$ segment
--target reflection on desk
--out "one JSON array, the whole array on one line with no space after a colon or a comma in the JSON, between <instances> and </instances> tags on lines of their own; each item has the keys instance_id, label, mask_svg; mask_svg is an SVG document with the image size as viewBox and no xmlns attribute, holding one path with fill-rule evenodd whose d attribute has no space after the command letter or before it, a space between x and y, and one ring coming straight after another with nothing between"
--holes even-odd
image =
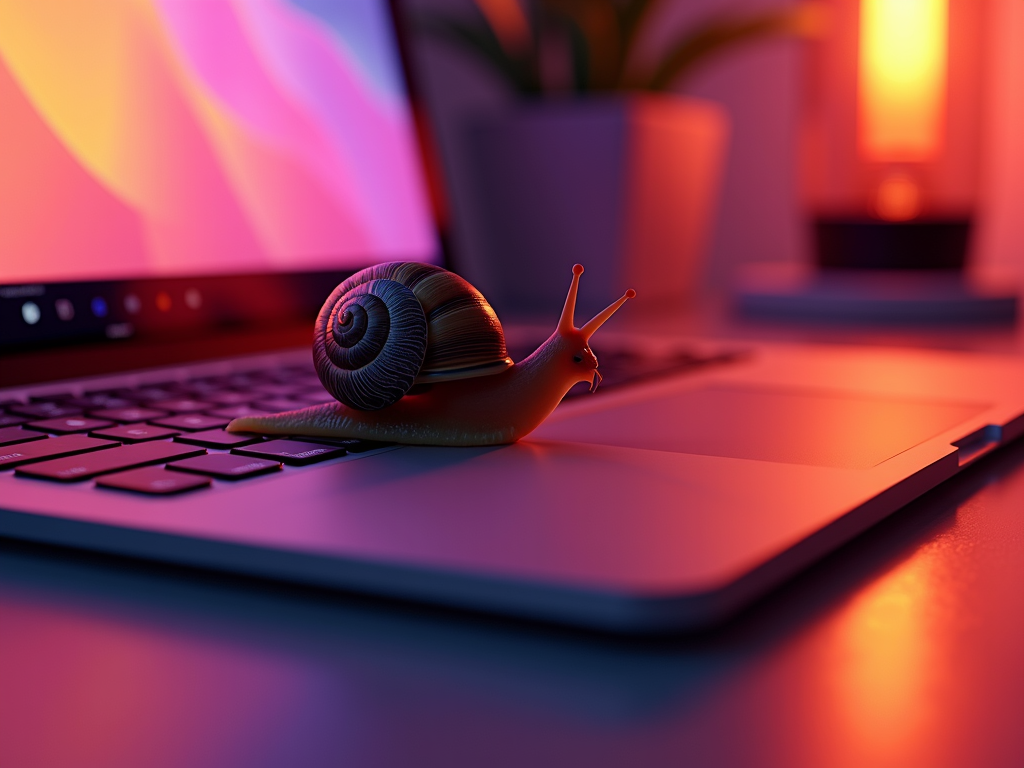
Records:
<instances>
[{"instance_id":1,"label":"reflection on desk","mask_svg":"<svg viewBox=\"0 0 1024 768\"><path fill-rule=\"evenodd\" d=\"M700 636L637 642L6 542L0 552L0 764L15 766L351 766L692 765L713 766L1007 766L1024 764L1024 515L1024 441L1017 441L909 506L718 630Z\"/></svg>"}]
</instances>

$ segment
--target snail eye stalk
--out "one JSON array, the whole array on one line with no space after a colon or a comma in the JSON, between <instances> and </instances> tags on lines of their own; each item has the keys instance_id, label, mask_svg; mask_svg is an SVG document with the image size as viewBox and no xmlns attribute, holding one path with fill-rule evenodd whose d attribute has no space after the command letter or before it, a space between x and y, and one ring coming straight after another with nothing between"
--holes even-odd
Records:
<instances>
[{"instance_id":1,"label":"snail eye stalk","mask_svg":"<svg viewBox=\"0 0 1024 768\"><path fill-rule=\"evenodd\" d=\"M585 340L589 341L592 336L626 301L635 297L637 293L630 288L621 298L614 302L579 329Z\"/></svg>"}]
</instances>

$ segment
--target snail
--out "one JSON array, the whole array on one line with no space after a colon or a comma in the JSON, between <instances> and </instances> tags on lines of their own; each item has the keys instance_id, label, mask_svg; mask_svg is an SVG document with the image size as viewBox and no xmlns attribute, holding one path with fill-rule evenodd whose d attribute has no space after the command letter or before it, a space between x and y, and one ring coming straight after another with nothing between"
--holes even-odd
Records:
<instances>
[{"instance_id":1,"label":"snail","mask_svg":"<svg viewBox=\"0 0 1024 768\"><path fill-rule=\"evenodd\" d=\"M316 320L313 350L315 367L325 388L340 401L273 415L237 418L229 424L228 431L362 439L417 445L476 446L510 444L525 436L545 420L575 383L590 382L594 392L601 380L596 357L588 346L591 337L635 292L630 290L578 329L574 324L574 310L583 265L575 264L569 291L555 332L530 355L516 364L508 357L500 321L482 295L464 279L437 266L396 262L371 267L353 275L332 292Z\"/></svg>"}]
</instances>

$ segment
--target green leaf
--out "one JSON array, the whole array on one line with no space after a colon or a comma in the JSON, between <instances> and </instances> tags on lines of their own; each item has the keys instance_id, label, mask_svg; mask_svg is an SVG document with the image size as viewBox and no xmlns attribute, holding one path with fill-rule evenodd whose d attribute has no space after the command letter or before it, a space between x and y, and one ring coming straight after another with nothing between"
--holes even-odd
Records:
<instances>
[{"instance_id":1,"label":"green leaf","mask_svg":"<svg viewBox=\"0 0 1024 768\"><path fill-rule=\"evenodd\" d=\"M622 32L618 4L612 0L541 0L547 15L567 32L577 81L585 83L584 89L604 91L617 89L622 59Z\"/></svg>"},{"instance_id":2,"label":"green leaf","mask_svg":"<svg viewBox=\"0 0 1024 768\"><path fill-rule=\"evenodd\" d=\"M622 40L617 80L620 85L625 84L626 74L626 69L632 58L643 29L656 10L661 4L661 0L630 0L619 7L619 12L621 35Z\"/></svg>"},{"instance_id":3,"label":"green leaf","mask_svg":"<svg viewBox=\"0 0 1024 768\"><path fill-rule=\"evenodd\" d=\"M511 90L524 96L535 96L543 90L535 69L534 57L530 53L518 60L508 54L491 28L482 16L472 21L444 14L428 14L422 13L412 17L412 27L414 31L450 44L483 64L507 84Z\"/></svg>"},{"instance_id":4,"label":"green leaf","mask_svg":"<svg viewBox=\"0 0 1024 768\"><path fill-rule=\"evenodd\" d=\"M584 31L574 18L566 16L561 19L562 25L567 35L569 45L573 92L584 93L590 90L591 78L592 57L589 42Z\"/></svg>"},{"instance_id":5,"label":"green leaf","mask_svg":"<svg viewBox=\"0 0 1024 768\"><path fill-rule=\"evenodd\" d=\"M772 37L809 34L806 1L787 8L747 15L712 18L680 37L668 49L665 55L646 71L632 71L635 52L664 5L663 0L521 0L532 33L530 43L521 50L507 50L478 7L475 19L436 13L415 15L413 29L445 42L466 53L499 76L517 94L534 99L546 90L540 75L541 41L556 33L567 40L574 89L578 92L617 90L666 90L706 61L737 46Z\"/></svg>"},{"instance_id":6,"label":"green leaf","mask_svg":"<svg viewBox=\"0 0 1024 768\"><path fill-rule=\"evenodd\" d=\"M730 49L756 40L799 33L799 27L796 12L788 9L742 18L718 18L707 22L671 47L649 77L641 83L642 87L655 91L667 90L680 79L690 74L697 66Z\"/></svg>"}]
</instances>

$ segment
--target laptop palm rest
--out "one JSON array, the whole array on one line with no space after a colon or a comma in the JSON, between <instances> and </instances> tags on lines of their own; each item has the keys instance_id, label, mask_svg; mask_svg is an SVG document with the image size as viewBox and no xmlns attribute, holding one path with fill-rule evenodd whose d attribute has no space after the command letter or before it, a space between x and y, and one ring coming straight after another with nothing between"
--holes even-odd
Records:
<instances>
[{"instance_id":1,"label":"laptop palm rest","mask_svg":"<svg viewBox=\"0 0 1024 768\"><path fill-rule=\"evenodd\" d=\"M702 455L846 469L871 468L983 412L987 406L981 404L872 397L830 392L720 384L686 392L667 394L553 421L542 426L534 435L539 438Z\"/></svg>"},{"instance_id":2,"label":"laptop palm rest","mask_svg":"<svg viewBox=\"0 0 1024 768\"><path fill-rule=\"evenodd\" d=\"M831 388L810 370L800 377L800 384L674 380L565 404L527 440L499 448L406 448L255 479L177 501L143 500L111 492L83 504L86 488L0 478L0 533L35 540L580 625L630 631L653 631L703 626L730 613L958 471L959 447L949 444L989 423L1002 424L1019 409L1002 407L1008 397L990 387L950 387L930 399L901 393L854 394ZM793 361L781 356L781 363L766 360L758 375L792 374ZM951 373L936 366L909 378L958 383ZM958 391L976 391L996 404L989 407L957 398ZM868 368L863 352L850 363L858 372ZM1013 382L1014 376L985 376L991 380Z\"/></svg>"}]
</instances>

